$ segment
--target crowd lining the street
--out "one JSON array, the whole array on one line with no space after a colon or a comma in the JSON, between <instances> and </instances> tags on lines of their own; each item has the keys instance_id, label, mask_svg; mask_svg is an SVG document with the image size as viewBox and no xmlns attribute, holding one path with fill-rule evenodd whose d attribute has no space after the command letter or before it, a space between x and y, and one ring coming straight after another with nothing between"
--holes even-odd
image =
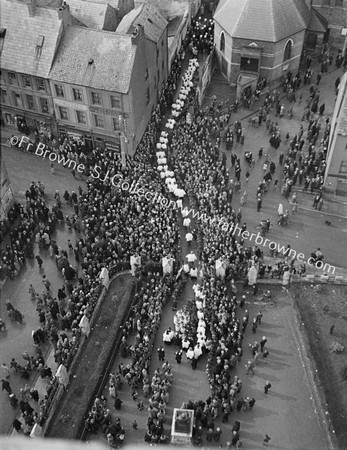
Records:
<instances>
[{"instance_id":1,"label":"crowd lining the street","mask_svg":"<svg viewBox=\"0 0 347 450\"><path fill-rule=\"evenodd\" d=\"M118 372L110 375L109 391L117 411L122 408L117 393L125 380L140 411L144 409L143 401L138 399L139 395L148 401L148 429L143 439L148 443L167 443L168 437L164 430L170 388L173 378L170 364L163 359L163 365L155 370L152 379L149 374L155 336L159 326L163 305L172 298L173 307L188 277L184 272L175 278L184 262L180 252L180 216L176 210L165 209L159 204L149 204L146 200L124 192L109 182L113 175L121 174L123 179L159 192L176 200L154 168L156 144L164 124L164 115L175 98L185 52L197 53L211 50L213 31L212 23L204 20L193 23L181 52L177 56L159 102L130 166L126 166L110 151L97 148L89 153L83 142L65 138L44 141L54 151L86 165L88 177L93 166L100 165L101 179L87 178L87 190L80 188L79 195L65 191L63 198L75 210L71 218L62 216L60 193L55 196L56 203L51 211L44 200L43 183L32 183L26 194L27 208L17 205L10 214L9 222L20 221L10 232L11 243L1 251L2 269L4 276L16 276L26 258L33 258L33 239L49 251L66 283L54 297L48 280L43 279L44 288L39 295L31 285L29 292L36 305L42 327L34 333L35 355L23 354L25 366L12 359L10 368L28 379L31 371L37 368L42 378L49 378L46 397L40 400L27 384L20 393L20 408L27 427L44 424L52 393L57 387L57 380L45 364L41 347L48 339L55 348L55 361L69 368L81 340L81 331L78 325L83 316L90 318L100 292L99 273L104 266L112 271L128 268L131 255L139 256L141 263L136 273L138 288L129 317L123 327L122 356L131 358L131 364L120 366ZM257 401L247 396L241 397L242 381L231 373L243 356L242 341L250 317L244 306L244 297L238 298L233 280L238 276L245 280L250 267L256 266L261 274L279 276L294 267L288 259L272 267L263 265L261 249L249 246L212 224L197 222L194 229L187 227L198 243L201 283L195 290L195 297L184 310L177 312L172 342L177 346L176 361L180 363L184 351L194 370L204 352L208 354L207 372L212 394L207 400L188 401L184 406L196 410L194 442L201 446L204 428L207 441L219 441L222 431L214 423L221 414L225 424L234 411L251 410ZM232 151L234 143L246 146L246 132L239 119L231 126L231 116L238 110L238 102L226 108L215 100L205 111L195 105L195 85L173 131L169 131L166 155L169 167L174 170L179 186L189 193L189 206L234 226L242 221L242 209L232 207L232 199L237 183L246 188L247 181L241 182L240 158ZM303 119L309 123L306 138L309 142L308 155L302 150L305 144L304 127L290 140L288 155L280 154L278 166L283 166L284 181L281 194L288 200L296 183L321 195L330 125L327 119L318 150L315 145L323 125L322 114L317 114L319 95L318 84L312 87ZM125 432L120 419L113 420L106 399L96 398L86 424L90 432L103 431L111 448L123 444ZM261 126L264 121L272 147L279 148L284 137L276 120L271 121L270 114L273 109L278 117L283 116L279 90L267 94L258 114L250 126ZM68 245L80 267L81 275L70 265L68 251L58 248L53 236L55 226L64 222L74 228L77 237L75 247ZM266 337L252 346L247 372L253 373L258 357L267 358ZM283 79L283 90L291 103L296 101L295 94L300 85L300 74ZM268 163L257 192L258 206L269 187L276 169ZM173 274L162 277L162 258L169 256L175 259ZM230 435L230 446L240 446L240 423L236 421ZM222 140L226 143L235 173L232 180L226 165L227 154L220 149ZM17 407L16 403L6 375L2 388L8 391L11 405ZM216 259L225 262L225 276L216 275ZM192 104L196 108L193 123L186 123L186 113ZM30 397L40 403L40 412L35 412L28 402ZM261 311L252 321L252 331L261 325ZM254 167L255 156L246 152L250 170ZM128 345L128 339L135 332L135 344ZM20 430L21 426L16 419L12 425ZM108 179L102 180L110 169ZM259 160L264 155L259 149Z\"/></svg>"}]
</instances>

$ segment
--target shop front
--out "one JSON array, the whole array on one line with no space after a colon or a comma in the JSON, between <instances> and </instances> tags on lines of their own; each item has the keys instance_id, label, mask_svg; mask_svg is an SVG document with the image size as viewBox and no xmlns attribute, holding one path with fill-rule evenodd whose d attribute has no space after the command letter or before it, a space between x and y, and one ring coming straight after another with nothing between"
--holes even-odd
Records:
<instances>
[{"instance_id":1,"label":"shop front","mask_svg":"<svg viewBox=\"0 0 347 450\"><path fill-rule=\"evenodd\" d=\"M67 137L73 139L77 141L83 141L88 151L92 151L94 149L99 148L102 150L108 149L117 153L121 152L120 138L118 134L112 136L108 136L102 135L97 134L91 130L83 130L77 129L71 126L59 125L59 137Z\"/></svg>"},{"instance_id":2,"label":"shop front","mask_svg":"<svg viewBox=\"0 0 347 450\"><path fill-rule=\"evenodd\" d=\"M56 133L56 127L55 123L54 118L41 115L36 113L34 114L30 112L20 110L17 114L12 108L8 109L4 106L2 106L1 117L1 123L5 126L13 128L24 134L29 135L36 131L40 134L44 134L48 138L49 138Z\"/></svg>"}]
</instances>

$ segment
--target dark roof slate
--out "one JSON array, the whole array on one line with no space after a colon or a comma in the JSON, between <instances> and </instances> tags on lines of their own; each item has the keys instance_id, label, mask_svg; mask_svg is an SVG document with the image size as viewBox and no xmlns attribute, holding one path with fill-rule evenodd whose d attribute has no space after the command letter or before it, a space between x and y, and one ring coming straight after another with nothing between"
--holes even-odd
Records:
<instances>
[{"instance_id":1,"label":"dark roof slate","mask_svg":"<svg viewBox=\"0 0 347 450\"><path fill-rule=\"evenodd\" d=\"M118 26L116 31L120 33L132 33L137 25L143 25L144 31L146 38L155 42L159 41L162 35L168 24L167 20L165 19L155 7L150 4L142 4L125 15Z\"/></svg>"},{"instance_id":2,"label":"dark roof slate","mask_svg":"<svg viewBox=\"0 0 347 450\"><path fill-rule=\"evenodd\" d=\"M124 35L112 32L69 26L66 31L61 43L51 70L50 77L53 80L98 89L123 93L127 93L129 90L137 46L132 43L131 35Z\"/></svg>"},{"instance_id":3,"label":"dark roof slate","mask_svg":"<svg viewBox=\"0 0 347 450\"><path fill-rule=\"evenodd\" d=\"M250 39L272 42L277 42L307 28L310 14L304 0L225 0L217 9L214 16L215 21L219 23L224 30L233 37L237 38Z\"/></svg>"},{"instance_id":4,"label":"dark roof slate","mask_svg":"<svg viewBox=\"0 0 347 450\"><path fill-rule=\"evenodd\" d=\"M47 78L52 64L62 28L62 21L58 17L58 11L54 9L37 7L33 17L29 16L28 7L25 3L4 0L0 0L0 27L6 29L6 32L1 53L0 64L1 68L21 73L40 77ZM42 48L39 58L35 50L40 36L44 36Z\"/></svg>"}]
</instances>

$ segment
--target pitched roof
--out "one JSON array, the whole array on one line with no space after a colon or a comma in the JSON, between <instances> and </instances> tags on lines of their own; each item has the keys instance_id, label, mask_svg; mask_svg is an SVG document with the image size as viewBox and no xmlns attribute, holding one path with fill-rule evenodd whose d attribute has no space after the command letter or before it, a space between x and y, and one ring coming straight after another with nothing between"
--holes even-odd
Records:
<instances>
[{"instance_id":1,"label":"pitched roof","mask_svg":"<svg viewBox=\"0 0 347 450\"><path fill-rule=\"evenodd\" d=\"M112 8L110 5L91 2L80 0L68 0L68 6L69 4L71 14L81 22L89 28L99 29L103 29L105 24L107 14L109 9Z\"/></svg>"},{"instance_id":2,"label":"pitched roof","mask_svg":"<svg viewBox=\"0 0 347 450\"><path fill-rule=\"evenodd\" d=\"M233 37L247 39L251 39L272 42L277 42L298 32L306 28L309 20L309 11L304 0L226 0L220 4L215 13L214 20L219 23L224 30Z\"/></svg>"},{"instance_id":3,"label":"pitched roof","mask_svg":"<svg viewBox=\"0 0 347 450\"><path fill-rule=\"evenodd\" d=\"M146 38L155 42L158 42L168 24L167 20L163 17L155 7L150 4L142 4L125 15L118 26L116 31L120 33L132 33L137 25L143 25L144 31Z\"/></svg>"},{"instance_id":4,"label":"pitched roof","mask_svg":"<svg viewBox=\"0 0 347 450\"><path fill-rule=\"evenodd\" d=\"M131 35L124 35L116 33L72 26L68 26L60 45L50 73L50 78L57 81L99 89L123 93L127 93L129 89L137 46L132 43Z\"/></svg>"},{"instance_id":5,"label":"pitched roof","mask_svg":"<svg viewBox=\"0 0 347 450\"><path fill-rule=\"evenodd\" d=\"M321 33L325 33L327 29L328 25L328 21L317 11L313 8L311 9L311 13L310 20L308 26L308 30Z\"/></svg>"},{"instance_id":6,"label":"pitched roof","mask_svg":"<svg viewBox=\"0 0 347 450\"><path fill-rule=\"evenodd\" d=\"M17 72L47 78L49 73L54 57L62 27L62 21L58 17L58 11L53 9L37 7L33 17L29 16L29 13L27 4L5 0L0 0L1 9L0 22L0 27L7 30L3 43L3 47L1 53L0 65L2 69L12 70ZM36 48L39 40L39 36L44 36L40 57L37 57Z\"/></svg>"}]
</instances>

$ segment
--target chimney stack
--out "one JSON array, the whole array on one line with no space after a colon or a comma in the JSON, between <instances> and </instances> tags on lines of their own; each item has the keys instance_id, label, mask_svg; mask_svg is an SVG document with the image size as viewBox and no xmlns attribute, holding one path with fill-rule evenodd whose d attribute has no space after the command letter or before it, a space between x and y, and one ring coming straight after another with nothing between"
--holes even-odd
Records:
<instances>
[{"instance_id":1,"label":"chimney stack","mask_svg":"<svg viewBox=\"0 0 347 450\"><path fill-rule=\"evenodd\" d=\"M70 26L72 22L69 5L64 1L61 7L59 8L58 9L58 18L63 21L63 23L64 27L70 24Z\"/></svg>"},{"instance_id":2,"label":"chimney stack","mask_svg":"<svg viewBox=\"0 0 347 450\"><path fill-rule=\"evenodd\" d=\"M34 17L37 5L37 0L27 0L27 2L29 14L30 17Z\"/></svg>"}]
</instances>

